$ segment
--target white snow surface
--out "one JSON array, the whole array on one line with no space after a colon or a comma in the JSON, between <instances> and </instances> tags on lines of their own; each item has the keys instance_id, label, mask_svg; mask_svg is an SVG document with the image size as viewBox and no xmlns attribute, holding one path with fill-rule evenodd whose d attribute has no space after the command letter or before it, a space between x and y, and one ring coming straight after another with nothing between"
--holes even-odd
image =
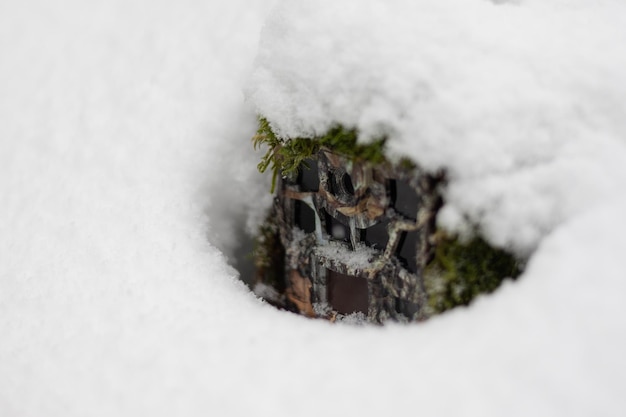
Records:
<instances>
[{"instance_id":1,"label":"white snow surface","mask_svg":"<svg viewBox=\"0 0 626 417\"><path fill-rule=\"evenodd\" d=\"M615 190L625 185L626 79L626 1L579 0L570 1L536 0L495 4L484 0L451 0L425 1L405 0L284 1L265 26L255 72L247 94L281 137L318 136L336 124L358 128L363 141L386 134L393 155L408 155L431 172L445 167L450 180L442 222L446 227L459 230L477 224L492 242L527 255L559 223L617 196Z\"/></svg>"},{"instance_id":2,"label":"white snow surface","mask_svg":"<svg viewBox=\"0 0 626 417\"><path fill-rule=\"evenodd\" d=\"M622 257L626 249L625 154L624 7L620 1L523 1L501 4L479 0L397 1L284 1L274 10L272 0L243 1L4 0L0 6L0 416L340 415L385 415L403 413L444 416L623 415L626 411L625 274ZM256 125L254 104L285 135L318 133L336 122L360 128L364 135L388 133L393 153L408 153L429 169L447 168L450 179L444 225L459 228L463 217L479 224L491 241L532 254L525 274L488 297L419 325L335 326L278 311L256 299L229 265L269 200L267 179L255 174L257 158L249 144ZM244 103L243 85L251 101Z\"/></svg>"}]
</instances>

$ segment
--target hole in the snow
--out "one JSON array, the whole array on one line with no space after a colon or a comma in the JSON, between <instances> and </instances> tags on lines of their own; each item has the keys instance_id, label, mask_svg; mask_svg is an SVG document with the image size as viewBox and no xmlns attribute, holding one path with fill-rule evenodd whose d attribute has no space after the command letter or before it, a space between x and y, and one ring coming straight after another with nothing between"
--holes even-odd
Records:
<instances>
[{"instance_id":1,"label":"hole in the snow","mask_svg":"<svg viewBox=\"0 0 626 417\"><path fill-rule=\"evenodd\" d=\"M446 310L469 303L479 294L491 292L507 277L516 277L519 273L519 264L511 255L490 246L479 237L469 242L462 242L438 229L435 220L441 204L439 180L419 172L362 162L342 160L340 156L325 159L322 154L317 161L313 156L300 166L297 174L283 179L279 174L272 206L261 223L253 245L243 237L246 216L242 211L255 196L242 192L238 204L223 205L221 210L211 213L214 236L222 240L221 248L256 294L278 308L313 317L336 321L351 320L351 315L372 323L382 323L388 320L407 321L421 321ZM215 188L228 193L230 188L216 182ZM420 210L420 224L414 223ZM360 173L352 178L347 172Z\"/></svg>"}]
</instances>

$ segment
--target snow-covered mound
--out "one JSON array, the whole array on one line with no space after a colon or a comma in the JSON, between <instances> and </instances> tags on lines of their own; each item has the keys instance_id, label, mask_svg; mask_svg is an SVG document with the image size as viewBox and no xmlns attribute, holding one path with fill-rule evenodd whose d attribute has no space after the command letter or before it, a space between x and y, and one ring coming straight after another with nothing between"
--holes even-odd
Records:
<instances>
[{"instance_id":1,"label":"snow-covered mound","mask_svg":"<svg viewBox=\"0 0 626 417\"><path fill-rule=\"evenodd\" d=\"M626 182L623 166L626 156L626 53L626 3L622 1L527 1L496 4L484 0L394 1L360 0L283 2L266 24L257 63L248 93L260 113L268 118L279 135L289 137L321 135L335 124L358 128L362 141L387 134L392 155L407 155L429 170L447 169L450 185L441 219L448 228L460 229L468 224L479 224L492 243L509 246L527 255L556 226L582 212L620 196Z\"/></svg>"},{"instance_id":2,"label":"snow-covered mound","mask_svg":"<svg viewBox=\"0 0 626 417\"><path fill-rule=\"evenodd\" d=\"M626 375L625 276L622 257L626 249L623 124L623 6L617 1L542 1L495 4L484 1L285 1L274 11L271 1L22 0L0 2L0 416L160 416L187 415L286 416L418 414L444 416L624 415ZM359 127L363 132L392 134L391 151L409 153L430 169L445 166L451 174L447 225L467 214L493 239L534 253L523 277L471 305L416 326L357 327L337 326L279 312L256 299L240 282L227 261L242 249L247 218L251 227L270 198L268 179L255 173L257 160L249 139L255 131L255 111L244 104L241 89L255 67L247 93L285 134L312 133L334 121ZM267 21L257 64L252 66L263 21ZM305 56L322 59L301 69ZM333 62L315 51L335 51ZM419 80L419 85L394 84L407 79ZM412 50L389 47L391 40ZM279 57L291 53L293 63Z\"/></svg>"}]
</instances>

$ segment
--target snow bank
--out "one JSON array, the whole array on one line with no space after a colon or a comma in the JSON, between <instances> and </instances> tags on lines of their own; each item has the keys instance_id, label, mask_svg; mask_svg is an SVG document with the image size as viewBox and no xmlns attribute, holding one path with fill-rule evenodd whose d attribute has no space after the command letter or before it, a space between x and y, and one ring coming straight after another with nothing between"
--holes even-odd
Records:
<instances>
[{"instance_id":1,"label":"snow bank","mask_svg":"<svg viewBox=\"0 0 626 417\"><path fill-rule=\"evenodd\" d=\"M479 212L466 200L472 177L494 201L493 215L480 220L486 229L500 218L506 230L494 236L504 238L522 223L509 215L508 204L533 221L528 206L549 226L540 236L518 242L539 242L524 276L490 296L419 326L356 327L336 326L283 313L259 302L240 282L226 260L239 252L250 206L262 206L256 196L269 199L267 179L255 174L256 160L249 139L255 129L255 112L244 104L241 90L256 52L259 32L272 1L44 1L25 1L0 3L0 349L0 415L7 416L337 415L425 414L447 416L624 415L626 403L621 391L626 382L623 261L626 231L620 179L624 130L618 127L624 104L605 90L622 55L586 47L589 63L579 62L581 79L568 78L574 96L593 75L599 88L584 96L580 118L544 119L558 133L569 126L571 136L546 139L546 153L553 157L545 171L523 170L504 144L485 144L471 134L462 138L478 143L477 156L457 154L424 133L413 143L396 131L394 150L419 146L433 158L431 168L444 163L454 174L448 202L462 214ZM582 43L622 29L614 22L623 15L617 2L567 2L504 4L545 23L537 8L553 13L556 37L577 18L586 21L574 35ZM291 16L312 34L294 53L294 62L331 38L313 33L326 9L329 21L341 17L333 3L293 3L271 13L260 54L272 52L267 40L283 16ZM459 46L491 26L492 4L468 1L454 4L485 19L457 33ZM404 3L345 1L339 3L353 8L349 22L370 21L369 5L378 7L382 19ZM467 116L445 118L445 126L481 131L470 119L477 106L459 106L455 97L437 102ZM462 66L449 66L447 76L466 87L468 103L493 102L495 96L463 81ZM504 111L500 115L516 125L508 127L491 117L492 128L513 133L535 126L529 109L521 106L519 119ZM452 2L421 1L405 9L433 10L432 37L445 35L436 25ZM349 48L368 48L375 57L389 27L374 26L369 36ZM488 172L494 181L514 185L523 179L537 186L518 188L529 196L522 205L509 187L487 187ZM452 48L452 40L444 44L433 43L424 65L445 61L442 45ZM325 70L332 85L345 64L357 78L361 62L350 66L345 61ZM444 76L433 69L424 80L439 98ZM321 126L315 106L302 103L302 121ZM588 188L601 199L584 201L577 216L570 208ZM493 146L494 159L513 158L506 173L484 157ZM497 62L499 42L513 42L495 39L482 56L487 62ZM468 64L482 66L472 42L468 44ZM533 155L524 143L503 137L504 143ZM283 87L297 92L287 65ZM534 90L521 87L518 100L523 105ZM480 159L481 165L466 167L455 158ZM431 130L443 119L430 106ZM311 83L311 94L330 97L320 86ZM603 49L617 49L621 38L615 37ZM291 101L277 89L274 103ZM582 171L592 173L588 183L580 181ZM576 181L562 185L568 171ZM461 12L448 18L464 23ZM596 24L601 13L607 14L603 25ZM550 214L560 204L564 214Z\"/></svg>"},{"instance_id":2,"label":"snow bank","mask_svg":"<svg viewBox=\"0 0 626 417\"><path fill-rule=\"evenodd\" d=\"M389 148L393 155L408 155L428 170L446 169L451 180L442 217L445 227L458 229L477 223L492 243L528 254L547 233L569 218L614 198L626 182L624 134L626 130L626 70L626 57L622 46L626 40L626 3L619 1L527 1L498 4L476 0L411 1L407 0L377 1L284 1L266 24L254 74L247 93L259 112L268 118L279 135L290 137L320 135L335 123L358 128L362 141L381 135L389 135Z\"/></svg>"}]
</instances>

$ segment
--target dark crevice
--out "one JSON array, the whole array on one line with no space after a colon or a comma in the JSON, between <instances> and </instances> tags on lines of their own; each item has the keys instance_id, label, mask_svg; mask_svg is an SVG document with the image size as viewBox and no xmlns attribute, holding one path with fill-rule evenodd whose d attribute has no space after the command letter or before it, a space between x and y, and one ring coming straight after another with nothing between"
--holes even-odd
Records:
<instances>
[{"instance_id":1,"label":"dark crevice","mask_svg":"<svg viewBox=\"0 0 626 417\"><path fill-rule=\"evenodd\" d=\"M300 166L298 170L298 174L296 182L302 192L317 192L319 189L319 178L317 160L311 159L306 159Z\"/></svg>"},{"instance_id":2,"label":"dark crevice","mask_svg":"<svg viewBox=\"0 0 626 417\"><path fill-rule=\"evenodd\" d=\"M299 200L295 200L294 203L295 221L295 225L306 233L313 233L315 230L316 216L314 210L310 208L307 204Z\"/></svg>"},{"instance_id":3,"label":"dark crevice","mask_svg":"<svg viewBox=\"0 0 626 417\"><path fill-rule=\"evenodd\" d=\"M410 273L417 273L417 262L416 258L417 252L419 235L417 231L412 231L410 232L402 232L396 252L398 258L402 264Z\"/></svg>"}]
</instances>

